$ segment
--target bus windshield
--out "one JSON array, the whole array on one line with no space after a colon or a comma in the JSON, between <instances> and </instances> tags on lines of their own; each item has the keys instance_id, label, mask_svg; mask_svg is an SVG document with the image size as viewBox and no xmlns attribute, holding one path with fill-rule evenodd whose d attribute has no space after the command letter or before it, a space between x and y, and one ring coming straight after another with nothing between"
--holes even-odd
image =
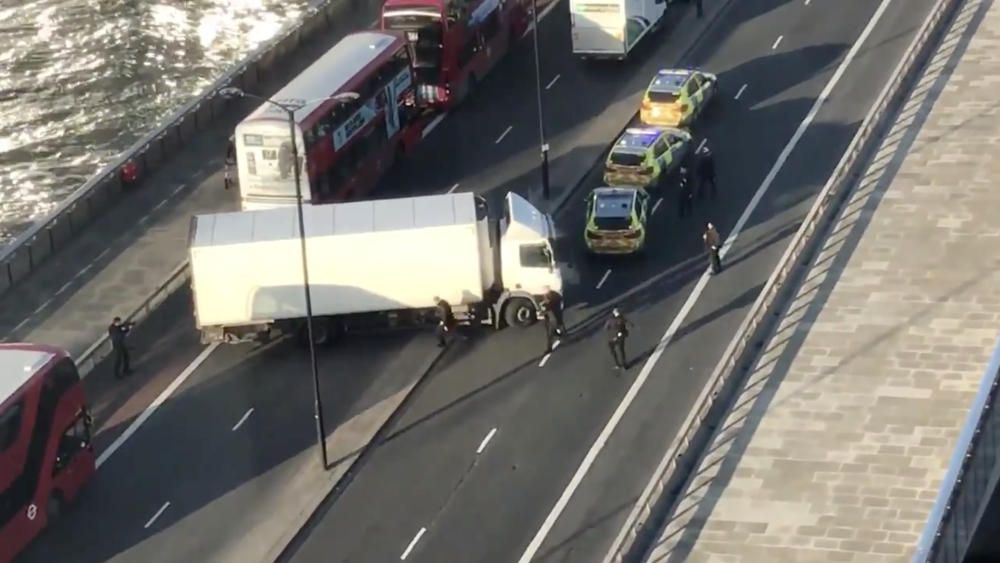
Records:
<instances>
[{"instance_id":1,"label":"bus windshield","mask_svg":"<svg viewBox=\"0 0 1000 563\"><path fill-rule=\"evenodd\" d=\"M383 28L395 31L412 31L435 27L440 31L440 25L441 17L437 8L428 6L415 6L402 9L387 11L383 14Z\"/></svg>"}]
</instances>

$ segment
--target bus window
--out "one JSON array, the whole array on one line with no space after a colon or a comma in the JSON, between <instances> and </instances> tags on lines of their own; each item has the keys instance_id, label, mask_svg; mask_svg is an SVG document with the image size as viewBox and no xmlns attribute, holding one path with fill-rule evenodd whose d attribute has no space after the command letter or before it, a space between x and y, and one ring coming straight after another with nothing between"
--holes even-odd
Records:
<instances>
[{"instance_id":1,"label":"bus window","mask_svg":"<svg viewBox=\"0 0 1000 563\"><path fill-rule=\"evenodd\" d=\"M13 445L19 435L21 424L21 414L23 410L23 399L0 414L0 454Z\"/></svg>"},{"instance_id":2,"label":"bus window","mask_svg":"<svg viewBox=\"0 0 1000 563\"><path fill-rule=\"evenodd\" d=\"M86 411L81 411L76 418L71 426L68 428L60 439L55 464L54 463L53 475L57 474L63 470L75 457L79 452L84 450L88 447L91 438L90 431L86 419Z\"/></svg>"}]
</instances>

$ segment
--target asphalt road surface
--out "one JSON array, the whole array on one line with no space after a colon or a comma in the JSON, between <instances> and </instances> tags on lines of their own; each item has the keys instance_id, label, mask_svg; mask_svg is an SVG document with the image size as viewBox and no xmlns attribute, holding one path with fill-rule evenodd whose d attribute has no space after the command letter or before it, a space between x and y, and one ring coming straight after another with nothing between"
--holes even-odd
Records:
<instances>
[{"instance_id":1,"label":"asphalt road surface","mask_svg":"<svg viewBox=\"0 0 1000 563\"><path fill-rule=\"evenodd\" d=\"M473 335L470 342L457 344L347 488L320 512L289 558L298 561L383 561L400 557L421 529L425 530L407 556L417 561L516 561L537 531L665 328L680 310L705 266L700 243L701 224L709 218L728 233L876 7L854 3L746 0L730 6L690 54L690 61L720 74L724 90L721 102L694 131L709 137L717 156L721 198L700 206L694 219L678 220L672 195L667 193L651 219L651 248L645 260L590 260L581 254L583 189L558 216L561 260L572 262L575 282L566 291L571 336L548 358L542 358L542 329ZM80 505L30 549L23 561L207 561L234 542L249 541L245 531L275 503L279 482L293 477L286 461L313 445L312 399L306 382L307 354L286 343L264 350L226 346L210 354L168 401L104 466ZM931 0L897 1L842 79L759 205L730 257L727 271L709 284L642 394L537 553L547 561L586 561L600 557L649 473L783 249L927 11ZM403 192L424 193L457 189L496 193L533 182L537 137L530 50L523 44L484 83L470 103L444 121L392 183ZM640 59L623 65L582 65L569 55L567 7L561 3L540 27L548 134L572 138L582 122L603 119L628 93L620 86L637 75L643 82L671 48L668 34L652 37ZM352 345L324 352L321 364L331 418L396 388L408 354L430 353L408 336L356 340ZM139 332L137 347L152 350L141 365L154 373L150 386L162 388L203 351L192 332L189 294L180 293ZM637 326L629 345L633 368L616 377L598 326L612 303L621 306ZM130 420L110 421L98 445L106 445ZM571 153L553 166L577 165ZM598 175L590 174L584 188L597 186Z\"/></svg>"},{"instance_id":2,"label":"asphalt road surface","mask_svg":"<svg viewBox=\"0 0 1000 563\"><path fill-rule=\"evenodd\" d=\"M732 228L876 9L877 3L746 1L733 4L703 38L687 60L721 75L723 102L694 127L699 137L707 135L716 153L721 194L719 201L701 204L694 219L678 219L673 194L666 193L651 221L651 247L645 260L591 260L582 255L583 190L556 219L562 234L560 256L571 256L580 282L567 290L571 336L548 358L543 357L544 334L510 331L470 343L468 352L436 373L350 485L320 512L288 559L295 562L389 560L507 562L518 561L668 325L680 311L706 267L699 238L706 219L716 223L725 236ZM599 561L753 300L931 6L926 1L891 4L773 180L728 258L727 271L708 284L631 410L536 553L535 561ZM472 107L476 120L454 119L442 126L450 131L439 156L460 154L455 172L429 166L408 176L415 185L458 181L476 187L502 185L511 172L484 154L507 142L521 142L523 150L505 150L507 167L533 159L534 109L529 103L483 109L485 102ZM550 131L570 127L610 104L605 83L588 82L611 72L583 67L564 49L544 49L547 80L558 74L559 101L548 104L546 118ZM616 376L599 325L612 305L621 306L638 327L629 343L633 366L625 376ZM567 17L559 7L544 40L567 41ZM674 64L658 56L665 45L661 37L637 67ZM491 79L508 90L523 82L516 76ZM586 189L601 184L596 171L586 180ZM514 127L500 144L493 140L511 123Z\"/></svg>"}]
</instances>

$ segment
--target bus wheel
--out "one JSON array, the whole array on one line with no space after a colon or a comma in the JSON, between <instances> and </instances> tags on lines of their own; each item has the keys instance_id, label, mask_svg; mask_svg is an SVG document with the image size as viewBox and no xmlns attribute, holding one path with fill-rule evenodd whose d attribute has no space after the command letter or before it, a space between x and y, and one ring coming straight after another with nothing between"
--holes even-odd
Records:
<instances>
[{"instance_id":1,"label":"bus wheel","mask_svg":"<svg viewBox=\"0 0 1000 563\"><path fill-rule=\"evenodd\" d=\"M46 513L48 521L51 521L58 518L63 514L64 504L65 504L61 494L57 490L49 496L46 506Z\"/></svg>"},{"instance_id":2,"label":"bus wheel","mask_svg":"<svg viewBox=\"0 0 1000 563\"><path fill-rule=\"evenodd\" d=\"M506 323L511 326L515 326L523 328L530 326L536 321L536 311L534 306L530 300L525 298L513 298L504 306L504 315Z\"/></svg>"}]
</instances>

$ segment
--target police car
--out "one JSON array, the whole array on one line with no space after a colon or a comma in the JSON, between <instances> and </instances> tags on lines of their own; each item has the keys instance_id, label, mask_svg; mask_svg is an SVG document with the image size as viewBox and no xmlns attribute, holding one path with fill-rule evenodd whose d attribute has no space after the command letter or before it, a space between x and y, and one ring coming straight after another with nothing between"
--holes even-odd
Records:
<instances>
[{"instance_id":1,"label":"police car","mask_svg":"<svg viewBox=\"0 0 1000 563\"><path fill-rule=\"evenodd\" d=\"M640 110L640 118L643 123L655 125L684 127L689 125L718 95L718 79L716 75L699 70L683 69L661 69L654 77L644 93Z\"/></svg>"},{"instance_id":2,"label":"police car","mask_svg":"<svg viewBox=\"0 0 1000 563\"><path fill-rule=\"evenodd\" d=\"M621 187L602 187L594 189L586 198L586 224L584 236L588 251L594 254L634 254L643 250L646 239L646 225L649 212L650 195L642 188L631 186Z\"/></svg>"},{"instance_id":3,"label":"police car","mask_svg":"<svg viewBox=\"0 0 1000 563\"><path fill-rule=\"evenodd\" d=\"M659 184L680 164L690 147L692 136L687 132L675 127L654 127L628 128L612 147L605 164L604 182L611 186L628 185L648 188Z\"/></svg>"}]
</instances>

